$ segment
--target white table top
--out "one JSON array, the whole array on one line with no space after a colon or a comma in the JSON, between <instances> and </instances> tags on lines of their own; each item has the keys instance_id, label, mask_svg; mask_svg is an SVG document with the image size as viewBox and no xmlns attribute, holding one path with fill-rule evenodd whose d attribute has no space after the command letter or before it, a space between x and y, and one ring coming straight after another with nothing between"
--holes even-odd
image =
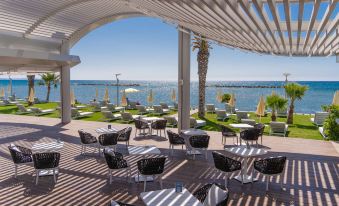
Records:
<instances>
[{"instance_id":1,"label":"white table top","mask_svg":"<svg viewBox=\"0 0 339 206\"><path fill-rule=\"evenodd\" d=\"M53 142L41 143L37 143L33 144L32 149L33 152L44 152L53 151L57 151L62 149L64 145L64 142L62 141L58 142Z\"/></svg>"},{"instance_id":2,"label":"white table top","mask_svg":"<svg viewBox=\"0 0 339 206\"><path fill-rule=\"evenodd\" d=\"M198 199L197 199L185 188L182 189L184 190L180 193L176 193L174 188L170 188L172 189L167 189L154 191L144 192L140 194L140 196L144 203L148 206L164 206L162 205L169 206L203 206Z\"/></svg>"},{"instance_id":3,"label":"white table top","mask_svg":"<svg viewBox=\"0 0 339 206\"><path fill-rule=\"evenodd\" d=\"M204 131L199 129L188 129L186 130L182 130L181 133L188 136L200 135L204 135L208 134Z\"/></svg>"},{"instance_id":4,"label":"white table top","mask_svg":"<svg viewBox=\"0 0 339 206\"><path fill-rule=\"evenodd\" d=\"M229 152L235 155L242 157L249 157L258 156L262 155L267 154L267 150L252 147L249 149L248 150L246 146L236 146L238 147L225 148L225 151Z\"/></svg>"},{"instance_id":5,"label":"white table top","mask_svg":"<svg viewBox=\"0 0 339 206\"><path fill-rule=\"evenodd\" d=\"M130 155L138 155L155 154L161 154L161 152L157 147L153 146L128 146L128 151Z\"/></svg>"},{"instance_id":6,"label":"white table top","mask_svg":"<svg viewBox=\"0 0 339 206\"><path fill-rule=\"evenodd\" d=\"M236 128L244 129L249 128L253 128L253 126L248 124L241 123L239 124L230 124L231 127Z\"/></svg>"},{"instance_id":7,"label":"white table top","mask_svg":"<svg viewBox=\"0 0 339 206\"><path fill-rule=\"evenodd\" d=\"M109 133L114 133L118 131L118 130L112 127L111 129L105 128L99 128L95 130L96 132L100 134Z\"/></svg>"},{"instance_id":8,"label":"white table top","mask_svg":"<svg viewBox=\"0 0 339 206\"><path fill-rule=\"evenodd\" d=\"M155 117L144 117L142 118L144 121L151 122L152 121L163 120L163 118Z\"/></svg>"}]
</instances>

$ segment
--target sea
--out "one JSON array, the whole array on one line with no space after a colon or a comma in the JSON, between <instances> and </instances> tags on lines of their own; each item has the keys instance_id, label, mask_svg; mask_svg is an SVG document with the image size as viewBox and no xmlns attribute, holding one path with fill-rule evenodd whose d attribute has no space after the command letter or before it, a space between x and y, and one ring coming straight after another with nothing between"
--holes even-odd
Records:
<instances>
[{"instance_id":1,"label":"sea","mask_svg":"<svg viewBox=\"0 0 339 206\"><path fill-rule=\"evenodd\" d=\"M215 104L217 108L224 108L224 104L217 101L216 96L218 91L225 93L234 93L236 100L236 109L247 111L254 111L261 95L270 95L273 91L283 96L285 95L282 86L286 83L282 81L208 81L206 89L206 103ZM128 81L120 81L120 84L125 86L119 86L119 95L121 100L121 90L129 88L135 88L140 92L127 94L128 100L139 102L144 105L148 105L147 97L151 89L154 95L154 100L153 104L157 104L161 102L166 102L171 105L171 92L174 88L177 94L177 81L136 81L130 80ZM339 89L339 81L301 81L296 83L308 86L308 90L302 100L296 102L295 111L299 113L313 113L321 110L321 106L330 104L333 98L334 92ZM98 100L103 99L105 88L108 88L111 102L116 102L117 92L116 81L92 80L71 80L71 86L77 100L82 103L88 103L95 98L96 90L98 88ZM12 92L18 97L22 98L27 97L28 89L27 84L27 80L13 80ZM190 97L190 102L192 108L197 107L198 103L198 81L191 82ZM40 80L35 80L35 95L40 99L46 99L47 88L38 84ZM51 92L50 101L60 101L60 86L56 88L52 87ZM0 79L0 88L5 88L6 95L8 95L9 79Z\"/></svg>"}]
</instances>

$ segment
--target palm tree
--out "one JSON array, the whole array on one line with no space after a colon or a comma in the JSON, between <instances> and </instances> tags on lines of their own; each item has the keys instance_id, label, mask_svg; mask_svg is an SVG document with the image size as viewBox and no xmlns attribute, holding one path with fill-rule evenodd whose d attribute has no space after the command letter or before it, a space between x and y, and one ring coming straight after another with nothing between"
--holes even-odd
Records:
<instances>
[{"instance_id":1,"label":"palm tree","mask_svg":"<svg viewBox=\"0 0 339 206\"><path fill-rule=\"evenodd\" d=\"M198 50L197 56L198 66L199 86L199 98L198 115L200 118L204 117L205 113L205 95L206 79L208 67L208 63L210 52L209 52L211 48L210 44L206 39L205 37L201 36L195 36L193 40L193 51Z\"/></svg>"},{"instance_id":2,"label":"palm tree","mask_svg":"<svg viewBox=\"0 0 339 206\"><path fill-rule=\"evenodd\" d=\"M290 100L290 104L287 121L288 124L293 124L293 120L294 106L295 100L301 100L305 93L308 89L308 87L295 83L290 83L285 86L285 92L287 96Z\"/></svg>"},{"instance_id":3,"label":"palm tree","mask_svg":"<svg viewBox=\"0 0 339 206\"><path fill-rule=\"evenodd\" d=\"M34 91L34 85L35 75L27 75L28 83L28 93L27 97L31 96L30 95L30 92L33 91ZM32 102L28 102L29 106L32 106L33 103Z\"/></svg>"},{"instance_id":4,"label":"palm tree","mask_svg":"<svg viewBox=\"0 0 339 206\"><path fill-rule=\"evenodd\" d=\"M49 98L50 94L51 86L54 85L54 88L57 88L57 85L60 78L59 75L58 75L54 73L48 73L40 75L42 79L42 80L43 81L38 84L47 86L47 92L46 101L49 102Z\"/></svg>"},{"instance_id":5,"label":"palm tree","mask_svg":"<svg viewBox=\"0 0 339 206\"><path fill-rule=\"evenodd\" d=\"M285 109L287 105L288 100L281 96L273 92L272 93L272 94L266 97L266 103L268 107L272 109L271 119L272 121L276 121L276 111L279 110Z\"/></svg>"}]
</instances>

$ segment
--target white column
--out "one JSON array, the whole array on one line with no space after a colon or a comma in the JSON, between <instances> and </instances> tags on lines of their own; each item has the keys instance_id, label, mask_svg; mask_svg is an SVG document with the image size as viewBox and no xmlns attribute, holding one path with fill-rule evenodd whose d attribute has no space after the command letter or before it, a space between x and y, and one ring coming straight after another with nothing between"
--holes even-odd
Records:
<instances>
[{"instance_id":1,"label":"white column","mask_svg":"<svg viewBox=\"0 0 339 206\"><path fill-rule=\"evenodd\" d=\"M70 90L71 92L70 85L70 66L62 66L60 70L60 75L61 85L60 89L61 105L61 123L66 124L71 122L71 109ZM61 49L61 54L69 54L69 45L67 41L65 41L62 46Z\"/></svg>"},{"instance_id":2,"label":"white column","mask_svg":"<svg viewBox=\"0 0 339 206\"><path fill-rule=\"evenodd\" d=\"M190 47L191 37L189 33L179 30L178 41L179 42L178 47L178 52L179 56L178 61L178 128L179 132L184 129L188 129L190 126L190 119L189 121L190 115Z\"/></svg>"}]
</instances>

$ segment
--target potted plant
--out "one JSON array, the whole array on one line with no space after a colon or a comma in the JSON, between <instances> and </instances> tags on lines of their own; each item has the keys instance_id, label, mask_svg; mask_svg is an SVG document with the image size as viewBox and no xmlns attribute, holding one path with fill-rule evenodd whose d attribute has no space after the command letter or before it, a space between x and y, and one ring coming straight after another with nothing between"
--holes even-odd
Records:
<instances>
[{"instance_id":1,"label":"potted plant","mask_svg":"<svg viewBox=\"0 0 339 206\"><path fill-rule=\"evenodd\" d=\"M272 92L272 94L266 97L266 101L267 107L271 108L272 109L271 118L272 121L276 121L276 111L278 110L282 110L286 108L288 100L283 97L279 95L274 92Z\"/></svg>"}]
</instances>

